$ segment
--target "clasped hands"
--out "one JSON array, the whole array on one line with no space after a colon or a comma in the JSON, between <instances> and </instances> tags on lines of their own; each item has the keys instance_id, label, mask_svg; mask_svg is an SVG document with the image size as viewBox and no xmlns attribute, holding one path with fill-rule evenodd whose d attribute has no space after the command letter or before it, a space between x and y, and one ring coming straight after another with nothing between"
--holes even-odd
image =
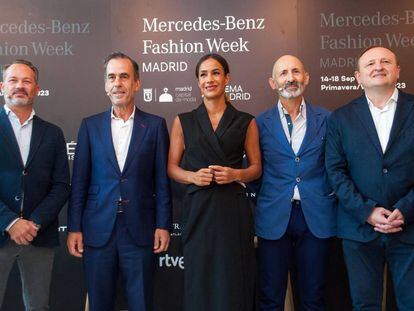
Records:
<instances>
[{"instance_id":1,"label":"clasped hands","mask_svg":"<svg viewBox=\"0 0 414 311\"><path fill-rule=\"evenodd\" d=\"M18 219L10 228L8 231L10 237L16 244L21 245L29 245L37 235L39 228L39 226L32 221L24 219Z\"/></svg>"},{"instance_id":2,"label":"clasped hands","mask_svg":"<svg viewBox=\"0 0 414 311\"><path fill-rule=\"evenodd\" d=\"M403 230L402 226L404 225L404 217L399 209L395 209L392 213L391 211L382 207L375 207L370 216L368 217L367 222L372 225L375 231L386 234L399 232Z\"/></svg>"},{"instance_id":3,"label":"clasped hands","mask_svg":"<svg viewBox=\"0 0 414 311\"><path fill-rule=\"evenodd\" d=\"M239 180L238 170L228 167L221 166L217 165L211 165L206 168L203 168L192 174L191 182L199 186L205 186L210 185L213 181L219 184L225 184L233 182Z\"/></svg>"}]
</instances>

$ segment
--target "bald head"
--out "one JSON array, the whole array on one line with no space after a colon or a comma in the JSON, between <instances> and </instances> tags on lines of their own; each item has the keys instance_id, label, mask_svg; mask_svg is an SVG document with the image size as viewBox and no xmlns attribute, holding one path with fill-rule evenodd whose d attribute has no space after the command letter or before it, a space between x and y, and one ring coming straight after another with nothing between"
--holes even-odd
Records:
<instances>
[{"instance_id":1,"label":"bald head","mask_svg":"<svg viewBox=\"0 0 414 311\"><path fill-rule=\"evenodd\" d=\"M275 78L277 73L284 70L291 68L296 68L304 72L306 72L305 68L301 60L295 56L291 55L283 55L274 62L272 73L272 77Z\"/></svg>"},{"instance_id":2,"label":"bald head","mask_svg":"<svg viewBox=\"0 0 414 311\"><path fill-rule=\"evenodd\" d=\"M273 68L272 76L269 80L270 88L277 90L280 96L287 99L300 98L306 86L309 82L309 75L306 71L302 62L299 58L291 55L284 55L275 61Z\"/></svg>"}]
</instances>

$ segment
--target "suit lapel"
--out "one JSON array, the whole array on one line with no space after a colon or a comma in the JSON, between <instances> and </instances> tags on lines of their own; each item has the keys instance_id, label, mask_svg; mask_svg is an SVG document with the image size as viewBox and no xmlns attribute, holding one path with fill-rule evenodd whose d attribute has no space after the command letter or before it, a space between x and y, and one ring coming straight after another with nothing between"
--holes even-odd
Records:
<instances>
[{"instance_id":1,"label":"suit lapel","mask_svg":"<svg viewBox=\"0 0 414 311\"><path fill-rule=\"evenodd\" d=\"M16 138L14 134L13 129L3 107L2 107L0 111L0 135L7 146L6 148L11 151L14 155L16 159L20 159L20 162L23 167L23 161L22 161L20 152Z\"/></svg>"},{"instance_id":2,"label":"suit lapel","mask_svg":"<svg viewBox=\"0 0 414 311\"><path fill-rule=\"evenodd\" d=\"M110 111L108 111L104 114L103 119L100 123L101 129L99 132L100 134L100 138L106 152L106 154L114 168L117 172L118 174L122 174L121 173L117 160L114 147L112 138L111 123L111 109L108 110Z\"/></svg>"},{"instance_id":3,"label":"suit lapel","mask_svg":"<svg viewBox=\"0 0 414 311\"><path fill-rule=\"evenodd\" d=\"M45 123L41 120L35 115L33 118L33 123L31 139L30 144L30 148L28 158L26 163L26 167L28 167L33 159L36 153L45 134L46 127Z\"/></svg>"},{"instance_id":4,"label":"suit lapel","mask_svg":"<svg viewBox=\"0 0 414 311\"><path fill-rule=\"evenodd\" d=\"M279 143L279 144L285 148L288 152L293 153L293 151L287 138L281 122L279 111L277 105L271 109L265 117L264 120L264 124L267 129Z\"/></svg>"},{"instance_id":5,"label":"suit lapel","mask_svg":"<svg viewBox=\"0 0 414 311\"><path fill-rule=\"evenodd\" d=\"M315 111L311 104L307 103L306 104L306 130L304 138L298 152L298 154L302 154L315 138L322 124L322 121L321 114Z\"/></svg>"},{"instance_id":6,"label":"suit lapel","mask_svg":"<svg viewBox=\"0 0 414 311\"><path fill-rule=\"evenodd\" d=\"M221 164L225 166L229 166L227 159L221 148L218 138L213 130L209 116L204 104L201 104L195 111L196 116L196 120L197 120L201 129L205 136L208 143L218 158L222 162ZM222 117L223 118L228 108L228 106ZM216 128L218 129L221 124ZM221 122L223 120L220 120L220 124Z\"/></svg>"},{"instance_id":7,"label":"suit lapel","mask_svg":"<svg viewBox=\"0 0 414 311\"><path fill-rule=\"evenodd\" d=\"M232 121L236 114L236 111L234 107L229 103L228 102L227 106L226 110L225 110L221 119L219 123L215 132L216 136L221 137L223 136L227 129L231 124Z\"/></svg>"},{"instance_id":8,"label":"suit lapel","mask_svg":"<svg viewBox=\"0 0 414 311\"><path fill-rule=\"evenodd\" d=\"M403 92L399 92L396 110L393 122L389 139L385 152L386 153L390 148L393 143L398 137L405 124L408 117L412 111L414 104L414 102L408 100Z\"/></svg>"},{"instance_id":9,"label":"suit lapel","mask_svg":"<svg viewBox=\"0 0 414 311\"><path fill-rule=\"evenodd\" d=\"M376 129L371 115L365 95L363 95L355 101L353 106L356 114L358 118L367 132L370 139L380 155L383 156L383 152L380 143ZM351 122L353 121L349 120Z\"/></svg>"},{"instance_id":10,"label":"suit lapel","mask_svg":"<svg viewBox=\"0 0 414 311\"><path fill-rule=\"evenodd\" d=\"M139 149L142 147L144 138L148 128L148 125L146 121L143 117L141 111L137 108L135 109L134 122L133 129L130 143L128 149L128 151L124 167L123 172L126 172L132 161L137 154L138 156Z\"/></svg>"}]
</instances>

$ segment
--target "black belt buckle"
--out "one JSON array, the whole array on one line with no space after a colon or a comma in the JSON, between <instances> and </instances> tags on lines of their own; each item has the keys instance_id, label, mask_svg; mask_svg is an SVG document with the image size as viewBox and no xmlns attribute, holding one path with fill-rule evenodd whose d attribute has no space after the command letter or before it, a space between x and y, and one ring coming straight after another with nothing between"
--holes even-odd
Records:
<instances>
[{"instance_id":1,"label":"black belt buckle","mask_svg":"<svg viewBox=\"0 0 414 311\"><path fill-rule=\"evenodd\" d=\"M124 212L123 207L123 202L120 198L117 202L117 213L122 213Z\"/></svg>"}]
</instances>

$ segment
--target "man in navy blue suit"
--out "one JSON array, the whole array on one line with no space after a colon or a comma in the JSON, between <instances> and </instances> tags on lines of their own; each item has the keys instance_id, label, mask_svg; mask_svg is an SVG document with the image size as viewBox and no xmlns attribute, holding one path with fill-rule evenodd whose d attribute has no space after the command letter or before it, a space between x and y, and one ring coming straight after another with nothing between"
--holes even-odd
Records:
<instances>
[{"instance_id":1,"label":"man in navy blue suit","mask_svg":"<svg viewBox=\"0 0 414 311\"><path fill-rule=\"evenodd\" d=\"M83 119L79 132L72 179L72 190L68 212L68 249L72 255L83 258L87 287L91 310L97 311L114 310L115 303L117 276L121 275L125 292L128 302L129 310L153 310L153 254L167 250L170 236L171 218L170 184L167 175L168 135L165 120L157 116L143 112L134 106L134 97L140 86L138 64L125 54L117 52L108 56L105 62L105 90L112 103L112 107L108 111Z\"/></svg>"},{"instance_id":2,"label":"man in navy blue suit","mask_svg":"<svg viewBox=\"0 0 414 311\"><path fill-rule=\"evenodd\" d=\"M381 310L384 264L387 263L391 273L399 310L414 310L414 293L413 289L414 275L414 104L414 96L402 92L396 89L396 84L399 77L400 69L396 55L390 49L374 46L365 50L359 57L355 77L364 90L364 94L350 103L336 110L331 116L328 123L326 154L326 164L330 181L339 200L338 219L338 236L342 239L344 255L348 273L354 310Z\"/></svg>"},{"instance_id":3,"label":"man in navy blue suit","mask_svg":"<svg viewBox=\"0 0 414 311\"><path fill-rule=\"evenodd\" d=\"M257 120L263 167L263 171L256 209L256 234L258 238L258 250L260 310L283 310L287 285L289 267L294 264L296 280L299 288L301 310L325 310L324 291L327 258L329 247L329 238L335 235L335 220L336 200L328 183L324 162L325 134L328 111L313 105L303 99L303 92L309 81L309 76L302 63L297 57L286 55L279 58L274 64L272 76L269 80L271 88L277 91L279 96L276 105L259 116Z\"/></svg>"},{"instance_id":4,"label":"man in navy blue suit","mask_svg":"<svg viewBox=\"0 0 414 311\"><path fill-rule=\"evenodd\" d=\"M3 67L3 81L1 87L5 102L4 107L0 108L0 271L0 309L4 296L9 274L15 261L19 267L23 290L23 299L26 310L49 310L49 293L54 255L54 247L59 244L58 227L58 215L69 195L69 169L67 159L65 139L60 128L39 118L35 113L33 108L34 100L39 91L38 78L38 70L31 62L24 60L16 60Z\"/></svg>"}]
</instances>

